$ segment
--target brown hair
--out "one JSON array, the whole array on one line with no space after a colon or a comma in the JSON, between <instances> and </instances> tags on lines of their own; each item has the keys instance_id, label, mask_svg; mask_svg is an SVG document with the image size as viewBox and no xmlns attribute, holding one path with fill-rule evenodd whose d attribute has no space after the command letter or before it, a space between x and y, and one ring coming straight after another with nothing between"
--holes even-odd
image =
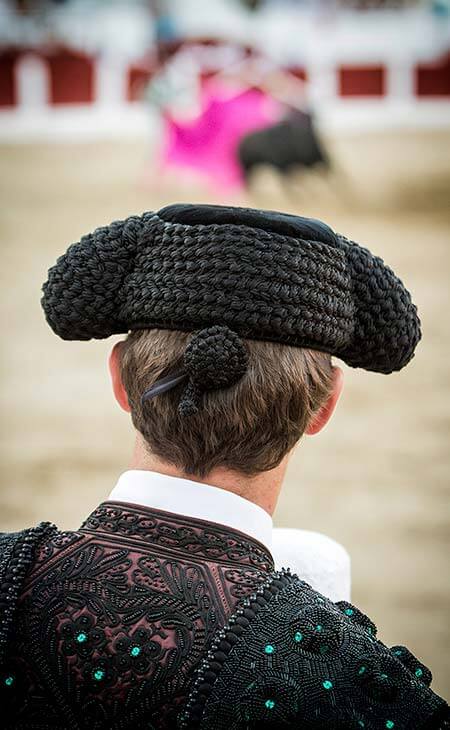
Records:
<instances>
[{"instance_id":1,"label":"brown hair","mask_svg":"<svg viewBox=\"0 0 450 730\"><path fill-rule=\"evenodd\" d=\"M326 401L332 391L332 371L331 358L328 354L269 342L245 340L249 358L248 371L234 387L205 393L199 413L186 419L179 415L177 408L184 384L141 405L141 397L145 390L157 380L182 367L184 351L191 335L185 332L153 329L136 331L129 334L121 348L121 378L128 396L134 426L143 436L151 453L164 461L174 465L185 473L203 478L218 466L251 475L275 468L300 439L313 415Z\"/></svg>"}]
</instances>

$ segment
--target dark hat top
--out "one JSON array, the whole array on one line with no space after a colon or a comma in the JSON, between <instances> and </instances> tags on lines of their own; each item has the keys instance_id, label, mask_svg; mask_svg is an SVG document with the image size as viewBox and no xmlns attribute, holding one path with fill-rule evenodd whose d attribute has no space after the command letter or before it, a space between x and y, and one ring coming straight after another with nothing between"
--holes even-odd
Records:
<instances>
[{"instance_id":1,"label":"dark hat top","mask_svg":"<svg viewBox=\"0 0 450 730\"><path fill-rule=\"evenodd\" d=\"M384 373L398 370L408 363L421 336L417 310L403 284L380 258L342 236L320 221L281 213L243 208L202 205L171 205L155 213L149 212L99 228L71 246L50 270L42 301L47 320L54 332L64 339L87 340L144 328L164 328L192 331L215 326L227 327L243 338L273 341L295 346L318 349L339 357L351 366Z\"/></svg>"}]
</instances>

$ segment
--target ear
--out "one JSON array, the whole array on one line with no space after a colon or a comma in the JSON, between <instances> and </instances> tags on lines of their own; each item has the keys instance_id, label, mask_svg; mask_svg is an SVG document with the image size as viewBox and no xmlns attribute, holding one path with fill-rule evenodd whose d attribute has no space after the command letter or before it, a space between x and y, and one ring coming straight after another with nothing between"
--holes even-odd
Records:
<instances>
[{"instance_id":1,"label":"ear","mask_svg":"<svg viewBox=\"0 0 450 730\"><path fill-rule=\"evenodd\" d=\"M120 352L123 345L123 340L114 345L109 357L109 367L114 395L121 408L127 412L131 411L126 391L121 380L120 367Z\"/></svg>"},{"instance_id":2,"label":"ear","mask_svg":"<svg viewBox=\"0 0 450 730\"><path fill-rule=\"evenodd\" d=\"M306 430L307 435L314 435L320 432L329 421L334 411L342 391L343 385L343 372L341 368L337 367L333 367L333 389L327 401L315 414L312 419Z\"/></svg>"}]
</instances>

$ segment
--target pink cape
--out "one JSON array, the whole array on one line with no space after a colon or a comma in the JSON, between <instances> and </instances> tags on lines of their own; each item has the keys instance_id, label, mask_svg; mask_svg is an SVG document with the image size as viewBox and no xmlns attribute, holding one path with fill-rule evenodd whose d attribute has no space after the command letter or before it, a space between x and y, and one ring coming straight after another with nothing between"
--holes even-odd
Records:
<instances>
[{"instance_id":1,"label":"pink cape","mask_svg":"<svg viewBox=\"0 0 450 730\"><path fill-rule=\"evenodd\" d=\"M262 91L252 88L230 94L229 90L225 92L215 84L206 86L203 91L202 111L196 119L187 121L178 121L168 114L165 115L166 128L160 162L163 169L184 169L194 171L215 188L222 191L240 187L243 183L243 175L239 164L237 150L240 140L248 133L267 126L280 118L280 105Z\"/></svg>"}]
</instances>

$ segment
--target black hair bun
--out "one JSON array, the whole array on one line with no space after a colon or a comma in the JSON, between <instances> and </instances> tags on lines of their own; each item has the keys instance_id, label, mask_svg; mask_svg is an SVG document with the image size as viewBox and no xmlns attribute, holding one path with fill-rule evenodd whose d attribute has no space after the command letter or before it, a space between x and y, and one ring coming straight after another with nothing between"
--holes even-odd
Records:
<instances>
[{"instance_id":1,"label":"black hair bun","mask_svg":"<svg viewBox=\"0 0 450 730\"><path fill-rule=\"evenodd\" d=\"M197 412L202 393L229 387L238 382L247 370L248 360L247 350L238 335L225 326L212 326L194 334L186 349L184 359L185 370L189 376L189 381L181 398L179 405L180 415L187 416L192 415Z\"/></svg>"}]
</instances>

